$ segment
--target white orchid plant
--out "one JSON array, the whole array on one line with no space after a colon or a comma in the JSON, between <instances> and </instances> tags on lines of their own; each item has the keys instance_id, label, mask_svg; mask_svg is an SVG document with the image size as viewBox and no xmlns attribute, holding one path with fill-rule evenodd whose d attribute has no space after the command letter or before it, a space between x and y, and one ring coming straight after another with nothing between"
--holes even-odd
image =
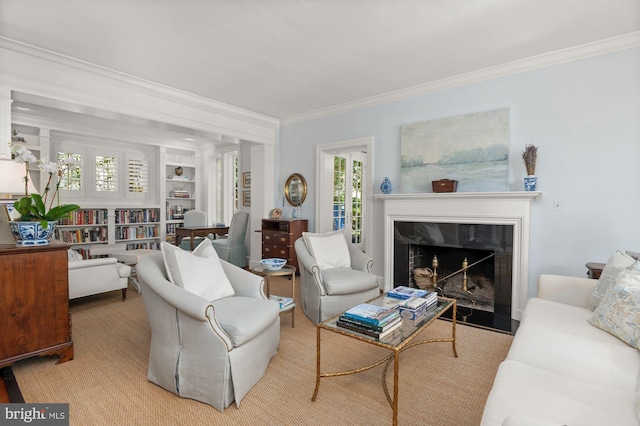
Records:
<instances>
[{"instance_id":1,"label":"white orchid plant","mask_svg":"<svg viewBox=\"0 0 640 426\"><path fill-rule=\"evenodd\" d=\"M48 221L56 221L60 219L67 218L70 213L81 208L75 204L60 204L60 189L61 177L66 173L81 166L81 161L72 157L66 158L58 163L50 162L46 159L41 160L37 160L30 150L23 146L19 147L10 144L11 149L14 159L18 163L25 164L25 174L24 178L25 186L25 196L14 203L14 208L21 216L16 220L25 221L40 221L42 226L46 227ZM31 163L36 163L39 170L48 174L48 179L43 194L28 194L29 166ZM49 201L48 198L51 191L51 183L55 174L57 176L55 189Z\"/></svg>"}]
</instances>

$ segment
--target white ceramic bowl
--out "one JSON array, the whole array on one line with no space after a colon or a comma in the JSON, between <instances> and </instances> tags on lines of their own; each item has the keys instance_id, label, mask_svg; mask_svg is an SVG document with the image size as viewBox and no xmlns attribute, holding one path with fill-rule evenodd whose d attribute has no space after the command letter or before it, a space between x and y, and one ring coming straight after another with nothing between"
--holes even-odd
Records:
<instances>
[{"instance_id":1,"label":"white ceramic bowl","mask_svg":"<svg viewBox=\"0 0 640 426\"><path fill-rule=\"evenodd\" d=\"M274 258L270 258L268 259L262 259L261 262L263 266L264 264L265 269L269 271L276 271L282 269L283 267L286 263L286 259Z\"/></svg>"}]
</instances>

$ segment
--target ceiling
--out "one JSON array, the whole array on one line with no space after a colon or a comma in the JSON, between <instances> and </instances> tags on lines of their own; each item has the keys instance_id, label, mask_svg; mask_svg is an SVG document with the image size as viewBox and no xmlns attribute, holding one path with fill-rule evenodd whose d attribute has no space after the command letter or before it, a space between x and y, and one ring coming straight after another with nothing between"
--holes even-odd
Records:
<instances>
[{"instance_id":1,"label":"ceiling","mask_svg":"<svg viewBox=\"0 0 640 426\"><path fill-rule=\"evenodd\" d=\"M0 36L72 57L89 63L280 119L286 119L314 111L361 100L560 50L640 31L640 0L242 0L0 0Z\"/></svg>"}]
</instances>

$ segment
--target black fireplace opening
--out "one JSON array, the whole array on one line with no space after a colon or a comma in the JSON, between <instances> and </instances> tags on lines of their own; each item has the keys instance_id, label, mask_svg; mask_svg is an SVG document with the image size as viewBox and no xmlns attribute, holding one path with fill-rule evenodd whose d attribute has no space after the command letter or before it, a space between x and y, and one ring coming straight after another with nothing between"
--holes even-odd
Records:
<instances>
[{"instance_id":1,"label":"black fireplace opening","mask_svg":"<svg viewBox=\"0 0 640 426\"><path fill-rule=\"evenodd\" d=\"M437 291L440 296L457 299L457 307L456 317L457 321L514 333L519 323L511 318L513 245L513 225L416 222L401 222L395 221L394 253L394 287L403 285Z\"/></svg>"}]
</instances>

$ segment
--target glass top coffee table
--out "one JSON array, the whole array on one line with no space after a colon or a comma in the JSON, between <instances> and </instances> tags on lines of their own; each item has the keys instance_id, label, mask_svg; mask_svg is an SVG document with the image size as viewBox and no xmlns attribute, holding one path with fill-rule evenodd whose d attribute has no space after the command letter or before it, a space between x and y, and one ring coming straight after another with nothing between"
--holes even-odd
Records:
<instances>
[{"instance_id":1,"label":"glass top coffee table","mask_svg":"<svg viewBox=\"0 0 640 426\"><path fill-rule=\"evenodd\" d=\"M312 401L316 400L319 389L321 378L334 377L358 373L385 364L382 374L382 383L386 397L393 410L393 425L397 425L398 411L398 388L399 356L402 351L421 344L443 342L451 342L454 356L457 357L455 328L456 330L456 299L440 298L439 298L436 306L428 309L426 314L416 321L403 318L401 327L380 340L345 328L339 327L337 323L339 315L332 317L317 325L317 345L316 386L312 397ZM391 351L389 355L370 365L348 371L321 373L321 330L337 333L347 337L385 348ZM452 323L451 337L447 338L425 339L421 340L417 338L427 327L444 314L447 310L451 310ZM401 302L397 299L387 297L386 293L365 303L391 308ZM388 367L393 362L394 371L393 388L393 396L390 395L385 378Z\"/></svg>"}]
</instances>

